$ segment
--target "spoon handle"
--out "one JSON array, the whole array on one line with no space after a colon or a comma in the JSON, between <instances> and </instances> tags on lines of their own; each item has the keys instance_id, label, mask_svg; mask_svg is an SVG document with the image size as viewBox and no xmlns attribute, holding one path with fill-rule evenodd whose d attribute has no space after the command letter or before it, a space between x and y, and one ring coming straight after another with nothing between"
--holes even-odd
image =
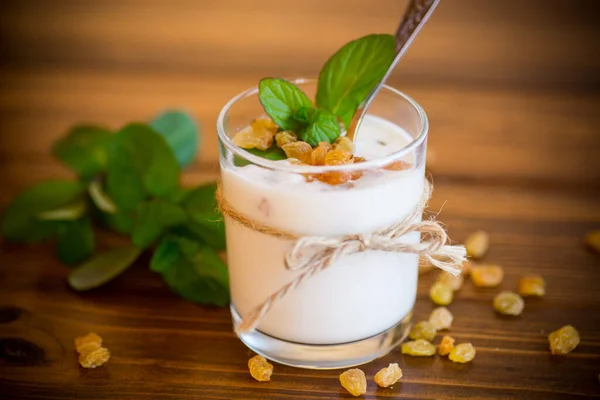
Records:
<instances>
[{"instance_id":1,"label":"spoon handle","mask_svg":"<svg viewBox=\"0 0 600 400\"><path fill-rule=\"evenodd\" d=\"M357 132L368 109L375 97L381 89L399 61L406 51L420 30L426 22L438 4L440 0L411 0L395 34L396 50L396 56L386 73L382 79L368 96L355 113L350 123L346 136L354 141Z\"/></svg>"}]
</instances>

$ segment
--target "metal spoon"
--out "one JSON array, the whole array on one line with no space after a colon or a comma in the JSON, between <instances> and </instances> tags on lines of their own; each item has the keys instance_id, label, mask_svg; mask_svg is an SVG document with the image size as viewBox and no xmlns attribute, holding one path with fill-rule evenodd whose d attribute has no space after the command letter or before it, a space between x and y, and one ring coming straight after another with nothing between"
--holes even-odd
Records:
<instances>
[{"instance_id":1,"label":"metal spoon","mask_svg":"<svg viewBox=\"0 0 600 400\"><path fill-rule=\"evenodd\" d=\"M396 50L396 57L390 66L382 79L359 107L353 116L346 134L347 137L354 141L363 119L366 114L368 109L375 97L381 89L397 64L420 30L426 22L438 4L440 0L411 0L395 34Z\"/></svg>"}]
</instances>

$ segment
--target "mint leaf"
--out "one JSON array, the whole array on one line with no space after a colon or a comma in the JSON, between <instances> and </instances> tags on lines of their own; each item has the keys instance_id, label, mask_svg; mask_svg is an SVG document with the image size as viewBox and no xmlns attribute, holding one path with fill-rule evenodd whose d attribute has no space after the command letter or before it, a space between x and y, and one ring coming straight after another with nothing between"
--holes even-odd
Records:
<instances>
[{"instance_id":1,"label":"mint leaf","mask_svg":"<svg viewBox=\"0 0 600 400\"><path fill-rule=\"evenodd\" d=\"M315 110L312 106L310 107L301 107L293 116L294 119L299 122L304 126L308 125L311 121L312 121Z\"/></svg>"},{"instance_id":2,"label":"mint leaf","mask_svg":"<svg viewBox=\"0 0 600 400\"><path fill-rule=\"evenodd\" d=\"M65 138L61 139L54 144L52 148L52 153L80 176L87 180L105 170L107 162L107 158L108 146L112 137L111 131L104 127L87 125L75 126L70 130Z\"/></svg>"},{"instance_id":3,"label":"mint leaf","mask_svg":"<svg viewBox=\"0 0 600 400\"><path fill-rule=\"evenodd\" d=\"M107 213L113 213L117 212L117 208L111 198L105 193L100 180L93 180L88 186L87 190L90 197L95 206L100 210Z\"/></svg>"},{"instance_id":4,"label":"mint leaf","mask_svg":"<svg viewBox=\"0 0 600 400\"><path fill-rule=\"evenodd\" d=\"M337 117L331 111L324 109L316 109L310 116L311 120L307 128L298 132L299 139L308 143L313 147L317 146L320 142L324 141L331 143L340 136L341 130Z\"/></svg>"},{"instance_id":5,"label":"mint leaf","mask_svg":"<svg viewBox=\"0 0 600 400\"><path fill-rule=\"evenodd\" d=\"M169 268L182 257L179 251L179 247L178 242L170 237L166 237L162 239L154 252L150 262L150 269L154 272L161 273L165 271Z\"/></svg>"},{"instance_id":6,"label":"mint leaf","mask_svg":"<svg viewBox=\"0 0 600 400\"><path fill-rule=\"evenodd\" d=\"M106 226L112 230L118 233L123 234L132 234L134 224L133 211L117 211L114 213L100 213L99 220Z\"/></svg>"},{"instance_id":7,"label":"mint leaf","mask_svg":"<svg viewBox=\"0 0 600 400\"><path fill-rule=\"evenodd\" d=\"M58 234L56 246L57 255L61 262L69 266L76 265L84 261L92 255L94 248L94 234L90 220L87 216L78 220L59 224L57 230Z\"/></svg>"},{"instance_id":8,"label":"mint leaf","mask_svg":"<svg viewBox=\"0 0 600 400\"><path fill-rule=\"evenodd\" d=\"M330 110L341 118L347 129L356 110L383 77L395 57L395 42L392 35L378 34L363 37L346 44L329 59L320 72L316 97L316 106Z\"/></svg>"},{"instance_id":9,"label":"mint leaf","mask_svg":"<svg viewBox=\"0 0 600 400\"><path fill-rule=\"evenodd\" d=\"M201 304L224 306L229 303L229 285L227 268L218 256L216 252L206 245L195 241L180 237L175 237L171 239L170 246L177 242L179 257L175 257L173 248L169 248L168 252L164 247L161 259L155 262L155 268L160 271L164 280L171 289L185 299Z\"/></svg>"},{"instance_id":10,"label":"mint leaf","mask_svg":"<svg viewBox=\"0 0 600 400\"><path fill-rule=\"evenodd\" d=\"M287 158L284 151L280 148L274 145L266 150L260 150L255 148L249 149L244 149L245 151L263 158L275 161L279 160L283 160ZM251 164L250 162L236 155L234 158L234 165L239 167Z\"/></svg>"},{"instance_id":11,"label":"mint leaf","mask_svg":"<svg viewBox=\"0 0 600 400\"><path fill-rule=\"evenodd\" d=\"M199 130L195 122L190 116L183 112L179 111L165 111L156 117L150 122L150 126L158 133L163 136L176 157L178 164L183 167L191 163L194 159L198 149L199 135Z\"/></svg>"},{"instance_id":12,"label":"mint leaf","mask_svg":"<svg viewBox=\"0 0 600 400\"><path fill-rule=\"evenodd\" d=\"M156 199L145 202L139 204L136 210L137 215L134 224L132 234L132 241L135 246L143 248L148 246L158 239L165 229L185 223L188 218L184 210L179 206L164 200Z\"/></svg>"},{"instance_id":13,"label":"mint leaf","mask_svg":"<svg viewBox=\"0 0 600 400\"><path fill-rule=\"evenodd\" d=\"M292 117L303 107L312 107L312 103L306 94L293 84L283 79L275 78L265 78L260 81L259 86L259 99L266 112L281 129L295 131L299 128L299 122Z\"/></svg>"},{"instance_id":14,"label":"mint leaf","mask_svg":"<svg viewBox=\"0 0 600 400\"><path fill-rule=\"evenodd\" d=\"M180 170L176 159L164 138L147 125L137 123L128 125L114 136L109 148L106 184L107 193L121 211L131 211L142 201L150 197L163 197L167 195L178 187Z\"/></svg>"},{"instance_id":15,"label":"mint leaf","mask_svg":"<svg viewBox=\"0 0 600 400\"><path fill-rule=\"evenodd\" d=\"M46 211L40 213L36 216L39 220L56 221L69 221L76 220L83 216L87 210L86 203L83 198L78 198L73 202L59 208Z\"/></svg>"},{"instance_id":16,"label":"mint leaf","mask_svg":"<svg viewBox=\"0 0 600 400\"><path fill-rule=\"evenodd\" d=\"M28 188L19 194L5 210L0 221L0 231L5 240L32 243L56 235L56 223L38 220L38 215L47 211L52 210L71 203L82 194L84 187L78 182L59 180L53 180L40 183Z\"/></svg>"},{"instance_id":17,"label":"mint leaf","mask_svg":"<svg viewBox=\"0 0 600 400\"><path fill-rule=\"evenodd\" d=\"M99 254L72 271L68 277L69 286L75 290L80 291L89 290L100 286L113 279L127 269L139 256L142 250L132 246L127 247L118 247Z\"/></svg>"},{"instance_id":18,"label":"mint leaf","mask_svg":"<svg viewBox=\"0 0 600 400\"><path fill-rule=\"evenodd\" d=\"M217 205L215 197L216 187L216 183L212 183L195 188L189 193L180 204L188 214L190 221L187 226L194 234L216 249L224 249L226 245L225 242L225 230L223 218L217 210Z\"/></svg>"}]
</instances>

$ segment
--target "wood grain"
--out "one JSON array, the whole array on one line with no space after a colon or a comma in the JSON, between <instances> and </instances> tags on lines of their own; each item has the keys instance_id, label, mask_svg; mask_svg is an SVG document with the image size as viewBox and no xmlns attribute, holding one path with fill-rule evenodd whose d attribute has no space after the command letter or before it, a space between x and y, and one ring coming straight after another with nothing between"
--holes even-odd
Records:
<instances>
[{"instance_id":1,"label":"wood grain","mask_svg":"<svg viewBox=\"0 0 600 400\"><path fill-rule=\"evenodd\" d=\"M466 282L450 308L456 317L452 332L459 342L472 341L478 352L474 363L459 366L444 359L402 357L398 351L363 367L369 378L390 362L399 362L404 371L403 381L392 389L376 389L372 381L365 399L563 399L600 398L600 291L600 257L581 243L587 231L600 228L600 125L598 79L599 56L592 37L598 33L592 1L444 1L393 77L393 84L417 100L427 110L431 125L429 145L436 191L430 207L447 224L451 238L459 242L477 228L490 232L493 245L485 260L503 265L507 274L501 289L513 289L522 273L540 273L549 282L545 298L528 300L522 317L504 318L494 314L490 304L497 290L480 290ZM405 3L390 0L281 2L205 1L178 0L169 6L159 1L29 1L0 4L0 207L4 207L19 190L41 179L72 176L48 154L51 143L77 121L102 122L116 128L131 120L144 120L165 107L186 107L203 123L203 143L196 162L183 176L184 184L193 185L218 177L217 148L214 124L219 109L228 99L266 74L314 76L327 55L344 41L370 31L391 31ZM233 334L228 310L197 306L176 297L148 267L147 257L106 286L82 295L66 287L66 270L54 257L52 243L27 246L0 243L0 399L352 399L338 384L339 371L310 371L276 365L273 381L262 384L251 380L245 364L251 354ZM108 366L88 371L78 367L72 339L93 330L103 336L113 355ZM569 322L581 332L581 344L571 355L559 357L549 355L547 333ZM424 319L433 308L426 294L436 274L431 273L420 278L415 318ZM101 230L97 247L106 249L127 239Z\"/></svg>"}]
</instances>

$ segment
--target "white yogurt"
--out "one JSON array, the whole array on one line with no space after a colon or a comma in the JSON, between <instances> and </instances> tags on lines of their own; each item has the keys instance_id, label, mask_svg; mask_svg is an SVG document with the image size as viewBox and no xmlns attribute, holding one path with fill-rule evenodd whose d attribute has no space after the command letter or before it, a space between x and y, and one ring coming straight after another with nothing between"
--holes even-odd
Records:
<instances>
[{"instance_id":1,"label":"white yogurt","mask_svg":"<svg viewBox=\"0 0 600 400\"><path fill-rule=\"evenodd\" d=\"M400 220L411 212L417 204L423 192L424 176L423 167L400 171L369 171L349 185L332 186L319 181L307 182L302 175L269 170L253 165L241 167L222 165L222 179L224 195L233 208L248 217L270 226L302 235L319 236L333 236L371 232L388 226ZM315 275L276 304L260 322L258 329L262 332L280 339L308 344L337 344L362 339L382 332L395 325L411 311L415 302L418 273L418 255L369 250L364 252L342 257L326 270ZM287 270L282 261L292 242L256 232L226 217L227 246L232 302L239 315L243 316L300 273ZM405 147L412 139L405 131L388 121L367 115L361 127L356 154L369 159L392 153ZM407 242L416 243L421 239L418 233L405 236ZM412 154L403 159L414 165L416 157Z\"/></svg>"}]
</instances>

